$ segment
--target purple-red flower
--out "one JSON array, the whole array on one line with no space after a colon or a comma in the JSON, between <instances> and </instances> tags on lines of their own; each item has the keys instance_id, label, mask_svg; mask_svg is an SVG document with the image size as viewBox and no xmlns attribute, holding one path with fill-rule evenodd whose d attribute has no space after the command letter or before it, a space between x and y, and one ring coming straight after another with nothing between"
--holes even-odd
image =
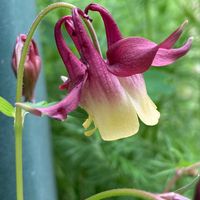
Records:
<instances>
[{"instance_id":1,"label":"purple-red flower","mask_svg":"<svg viewBox=\"0 0 200 200\"><path fill-rule=\"evenodd\" d=\"M61 101L49 107L32 108L22 104L18 104L28 111L38 115L46 115L60 120L64 120L69 112L73 111L79 105L87 111L89 117L83 125L87 129L93 120L95 127L99 129L101 136L104 140L114 140L130 136L138 132L139 126L138 116L146 124L151 126L157 124L160 116L155 105L148 95L142 73L148 70L151 65L156 66L164 66L172 63L180 57L186 54L191 46L191 38L181 47L176 49L171 48L181 35L185 23L182 25L165 40L161 44L157 44L144 38L138 37L123 38L114 20L106 9L97 4L91 4L85 10L86 14L90 10L100 12L105 25L108 47L107 54L107 58L104 60L95 48L82 23L80 16L86 17L84 12L77 8L73 9L72 16L65 16L58 21L55 27L55 36L57 47L68 72L69 78L60 88L68 88L68 95ZM61 27L64 24L68 33L72 39L80 55L80 60L72 53L66 44L62 34ZM86 132L87 136L93 133L94 129Z\"/></svg>"},{"instance_id":2,"label":"purple-red flower","mask_svg":"<svg viewBox=\"0 0 200 200\"><path fill-rule=\"evenodd\" d=\"M41 61L36 44L34 40L32 40L30 44L28 53L25 61L24 68L23 87L23 96L25 97L25 101L33 101L34 97L34 89L40 72L41 66ZM26 35L22 34L21 35L17 37L15 47L13 52L12 61L12 67L15 74L17 77L17 72L19 65L20 60L22 51L22 49L26 40Z\"/></svg>"}]
</instances>

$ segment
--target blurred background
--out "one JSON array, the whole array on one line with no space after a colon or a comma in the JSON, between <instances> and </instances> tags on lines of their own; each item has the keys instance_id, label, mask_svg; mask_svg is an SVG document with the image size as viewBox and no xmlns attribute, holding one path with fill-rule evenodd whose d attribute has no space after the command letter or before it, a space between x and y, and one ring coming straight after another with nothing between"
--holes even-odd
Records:
<instances>
[{"instance_id":1,"label":"blurred background","mask_svg":"<svg viewBox=\"0 0 200 200\"><path fill-rule=\"evenodd\" d=\"M177 48L184 43L189 36L194 36L194 41L191 51L184 57L179 60L175 63L165 68L152 68L144 74L149 95L153 99L161 113L161 118L158 126L150 127L140 124L141 128L137 135L129 138L113 142L105 142L100 139L98 132L90 137L84 136L83 131L82 124L87 117L87 113L80 108L69 115L68 119L64 122L50 120L53 138L54 165L56 176L57 189L60 200L78 200L83 199L93 194L106 190L116 188L136 188L158 193L163 191L167 183L174 174L176 168L187 166L200 160L200 51L200 4L199 0L166 0L116 0L108 1L70 0L65 2L74 4L82 9L91 2L99 3L107 8L112 14L124 36L142 36L159 43L178 27L185 19L190 20L181 38L176 45ZM64 9L60 9L48 15L40 26L40 35L44 57L43 64L46 75L48 94L48 102L61 100L66 95L66 91L59 91L58 87L61 82L60 76L67 74L63 64L56 48L53 33L54 25L59 18L70 13ZM104 28L99 13L90 13L104 56L106 51L106 40ZM174 191L193 181L196 177L183 176L171 190ZM37 0L37 6L38 12L49 4L58 1L54 0ZM192 199L194 189L194 184L182 193ZM67 42L71 49L75 50L72 41L67 37ZM127 197L119 199L129 199Z\"/></svg>"}]
</instances>

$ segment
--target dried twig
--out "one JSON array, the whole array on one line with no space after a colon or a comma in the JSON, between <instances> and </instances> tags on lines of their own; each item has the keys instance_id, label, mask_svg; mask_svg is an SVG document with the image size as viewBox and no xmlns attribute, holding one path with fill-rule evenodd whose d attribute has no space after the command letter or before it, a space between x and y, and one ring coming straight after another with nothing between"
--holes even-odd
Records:
<instances>
[{"instance_id":1,"label":"dried twig","mask_svg":"<svg viewBox=\"0 0 200 200\"><path fill-rule=\"evenodd\" d=\"M196 162L198 163L195 163L190 166L177 169L176 170L175 174L172 178L167 184L164 190L164 194L165 193L169 192L180 178L184 175L194 176L198 176L199 172L198 169L200 166L200 162Z\"/></svg>"}]
</instances>

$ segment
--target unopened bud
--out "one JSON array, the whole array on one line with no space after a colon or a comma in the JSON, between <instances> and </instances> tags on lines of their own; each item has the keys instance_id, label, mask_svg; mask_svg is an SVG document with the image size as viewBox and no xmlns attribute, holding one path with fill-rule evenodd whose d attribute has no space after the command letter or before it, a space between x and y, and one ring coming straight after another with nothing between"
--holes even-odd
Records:
<instances>
[{"instance_id":1,"label":"unopened bud","mask_svg":"<svg viewBox=\"0 0 200 200\"><path fill-rule=\"evenodd\" d=\"M37 80L40 72L41 66L41 61L36 44L34 40L31 40L29 47L28 53L24 64L24 69L23 88L23 95L25 99L25 101L33 101L34 97L34 91ZM26 35L22 34L21 35L17 37L16 42L13 53L12 60L12 67L16 76L17 76L17 72L19 65L20 60L22 51L22 49L26 40Z\"/></svg>"}]
</instances>

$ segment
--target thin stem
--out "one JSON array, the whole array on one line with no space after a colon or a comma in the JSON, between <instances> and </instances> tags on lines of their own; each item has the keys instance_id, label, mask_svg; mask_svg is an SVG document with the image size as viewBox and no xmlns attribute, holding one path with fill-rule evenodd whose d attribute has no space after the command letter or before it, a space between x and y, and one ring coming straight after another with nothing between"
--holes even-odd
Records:
<instances>
[{"instance_id":1,"label":"thin stem","mask_svg":"<svg viewBox=\"0 0 200 200\"><path fill-rule=\"evenodd\" d=\"M17 126L16 124L15 131L15 148L16 164L16 186L17 200L23 200L23 172L22 149L22 128L21 123ZM20 119L19 121L21 122Z\"/></svg>"},{"instance_id":2,"label":"thin stem","mask_svg":"<svg viewBox=\"0 0 200 200\"><path fill-rule=\"evenodd\" d=\"M114 189L102 192L92 196L86 199L87 200L97 200L104 199L117 196L128 196L137 197L148 200L164 200L164 199L156 195L145 191L134 189L129 189L126 188L122 189Z\"/></svg>"}]
</instances>

